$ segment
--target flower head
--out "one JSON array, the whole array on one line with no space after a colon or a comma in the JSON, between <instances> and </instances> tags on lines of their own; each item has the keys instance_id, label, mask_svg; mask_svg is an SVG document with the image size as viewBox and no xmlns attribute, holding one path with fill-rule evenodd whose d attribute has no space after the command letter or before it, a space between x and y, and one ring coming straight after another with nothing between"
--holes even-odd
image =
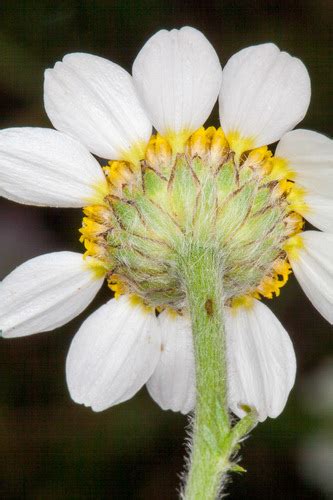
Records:
<instances>
[{"instance_id":1,"label":"flower head","mask_svg":"<svg viewBox=\"0 0 333 500\"><path fill-rule=\"evenodd\" d=\"M269 44L250 47L235 54L222 70L215 50L200 32L190 27L158 32L145 44L133 64L133 77L113 62L87 54L70 54L45 73L45 109L56 130L33 128L11 129L0 131L0 195L27 204L83 208L84 215L80 235L86 253L60 252L37 257L18 267L0 284L0 327L5 338L51 330L78 315L96 295L105 278L116 296L90 316L74 337L67 360L67 379L72 399L99 411L131 398L144 384L162 408L188 413L195 407L195 383L192 335L179 263L186 248L193 244L212 250L221 257L224 307L226 312L229 406L241 418L248 406L256 408L260 420L280 414L294 383L296 364L291 340L279 321L259 299L277 296L292 270L309 299L327 320L333 323L333 273L331 259L333 248L333 199L333 141L315 132L291 129L304 117L310 101L310 80L303 63ZM218 97L221 127L203 127ZM303 231L303 217L322 231ZM102 169L92 154L107 159ZM266 146L279 140L275 155Z\"/></svg>"}]
</instances>

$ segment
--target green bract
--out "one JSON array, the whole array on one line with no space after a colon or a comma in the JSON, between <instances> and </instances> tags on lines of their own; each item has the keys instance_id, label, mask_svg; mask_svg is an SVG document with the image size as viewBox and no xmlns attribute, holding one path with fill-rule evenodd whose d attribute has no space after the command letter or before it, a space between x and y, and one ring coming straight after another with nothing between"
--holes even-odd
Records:
<instances>
[{"instance_id":1,"label":"green bract","mask_svg":"<svg viewBox=\"0 0 333 500\"><path fill-rule=\"evenodd\" d=\"M110 213L109 228L103 235L109 273L121 282L126 292L138 295L151 307L166 306L181 310L185 304L185 294L179 272L179 261L191 245L213 252L221 258L224 287L224 297L226 301L238 296L254 292L264 277L268 274L277 259L284 258L283 243L287 235L288 204L278 182L269 179L261 163L245 157L239 162L235 161L234 154L228 151L215 162L210 154L192 155L186 152L167 155L154 159L153 165L147 158L137 167L126 162L117 165L117 174L111 168L108 174L112 187L105 200Z\"/></svg>"}]
</instances>

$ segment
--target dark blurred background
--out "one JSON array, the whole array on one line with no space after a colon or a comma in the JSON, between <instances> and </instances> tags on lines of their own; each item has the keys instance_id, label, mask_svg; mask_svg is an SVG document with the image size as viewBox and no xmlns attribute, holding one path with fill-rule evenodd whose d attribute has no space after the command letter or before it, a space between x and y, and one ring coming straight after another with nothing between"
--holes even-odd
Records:
<instances>
[{"instance_id":1,"label":"dark blurred background","mask_svg":"<svg viewBox=\"0 0 333 500\"><path fill-rule=\"evenodd\" d=\"M0 499L175 499L183 462L186 417L162 410L148 397L145 389L130 401L98 414L74 404L67 393L64 372L66 354L73 335L84 318L95 308L111 297L106 286L88 310L68 325L53 332L0 342ZM13 126L50 126L42 102L43 71L69 52L77 51L93 53L110 59L129 70L137 53L147 38L160 29L190 25L202 30L212 43L224 64L233 53L248 45L271 41L304 61L310 73L313 91L310 110L301 126L332 135L332 40L333 4L331 0L275 1L149 0L131 1L36 0L24 1L2 0L0 6L0 121L3 128ZM277 420L268 420L256 428L242 448L242 464L249 473L232 477L229 489L232 499L333 499L333 368L332 331L307 300L292 277L280 297L269 304L287 329L294 343L298 361L297 381L284 412ZM82 251L78 236L81 218L80 210L57 210L22 206L0 199L1 252L0 257L0 279L24 260L43 253L61 250ZM218 115L215 109L210 124L218 125Z\"/></svg>"}]
</instances>

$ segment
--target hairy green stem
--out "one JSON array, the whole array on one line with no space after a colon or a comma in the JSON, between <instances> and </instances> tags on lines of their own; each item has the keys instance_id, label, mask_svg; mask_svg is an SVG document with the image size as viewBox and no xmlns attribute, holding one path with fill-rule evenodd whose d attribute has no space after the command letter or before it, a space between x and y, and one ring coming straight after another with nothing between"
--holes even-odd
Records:
<instances>
[{"instance_id":1,"label":"hairy green stem","mask_svg":"<svg viewBox=\"0 0 333 500\"><path fill-rule=\"evenodd\" d=\"M223 307L223 265L217 252L192 246L181 262L181 270L185 285L188 305L191 317L196 366L196 405L189 468L184 494L184 500L214 500L218 497L224 475L233 467L230 458L234 454L238 441L254 426L254 417L250 414L232 428L230 423L227 400L227 375L226 344L224 328Z\"/></svg>"}]
</instances>

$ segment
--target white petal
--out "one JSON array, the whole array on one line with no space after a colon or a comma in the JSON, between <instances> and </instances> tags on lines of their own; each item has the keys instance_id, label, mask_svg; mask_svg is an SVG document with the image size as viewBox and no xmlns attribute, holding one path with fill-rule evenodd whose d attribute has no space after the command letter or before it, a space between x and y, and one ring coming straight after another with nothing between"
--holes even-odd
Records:
<instances>
[{"instance_id":1,"label":"white petal","mask_svg":"<svg viewBox=\"0 0 333 500\"><path fill-rule=\"evenodd\" d=\"M318 194L333 198L333 141L324 135L308 130L298 129L288 133L283 136L276 149L276 155L287 159L290 168L295 174L295 181L306 188L312 194Z\"/></svg>"},{"instance_id":2,"label":"white petal","mask_svg":"<svg viewBox=\"0 0 333 500\"><path fill-rule=\"evenodd\" d=\"M131 76L119 66L101 57L82 53L73 53L65 56L62 62L57 62L54 68L45 71L44 102L46 111L54 127L71 135L80 140L91 152L104 158L115 159L119 158L122 152L128 150L135 144L141 141L147 142L151 134L151 125L137 97Z\"/></svg>"},{"instance_id":3,"label":"white petal","mask_svg":"<svg viewBox=\"0 0 333 500\"><path fill-rule=\"evenodd\" d=\"M161 355L159 361L155 370L147 385L148 390L153 399L165 410L170 409L174 411L179 411L184 414L189 412L195 407L195 369L191 325L188 318L179 316L175 317L171 316L168 312L162 312L158 318L161 334Z\"/></svg>"},{"instance_id":4,"label":"white petal","mask_svg":"<svg viewBox=\"0 0 333 500\"><path fill-rule=\"evenodd\" d=\"M333 324L333 234L323 233L316 231L306 231L298 235L303 239L304 247L300 249L296 258L291 251L288 257L296 277L306 295L314 306L326 320Z\"/></svg>"},{"instance_id":5,"label":"white petal","mask_svg":"<svg viewBox=\"0 0 333 500\"><path fill-rule=\"evenodd\" d=\"M292 128L303 119L308 108L311 92L309 75L304 65L300 60L280 51L274 44L264 44L245 48L230 58L223 71L221 91L219 100L221 125L226 133L239 132L242 137L253 138L253 147L257 147L275 142L286 132Z\"/></svg>"},{"instance_id":6,"label":"white petal","mask_svg":"<svg viewBox=\"0 0 333 500\"><path fill-rule=\"evenodd\" d=\"M303 214L300 209L300 212L304 217L306 219L314 226L321 230L333 233L333 192L331 197L325 197L315 194L306 194L304 198L308 209Z\"/></svg>"},{"instance_id":7,"label":"white petal","mask_svg":"<svg viewBox=\"0 0 333 500\"><path fill-rule=\"evenodd\" d=\"M296 369L296 361L293 347L289 336L274 314L263 304L256 299L252 308L239 308L227 313L227 341L229 392L229 405L231 409L237 416L242 417L245 413L240 406L245 405L255 408L259 415L259 421L264 421L268 416L274 418L281 413L286 403L290 391L294 384Z\"/></svg>"},{"instance_id":8,"label":"white petal","mask_svg":"<svg viewBox=\"0 0 333 500\"><path fill-rule=\"evenodd\" d=\"M88 204L98 196L98 191L102 193L106 188L106 181L102 170L98 163L88 151L77 141L55 130L38 128L13 128L0 131L0 195L17 202L26 204L67 207L81 207Z\"/></svg>"},{"instance_id":9,"label":"white petal","mask_svg":"<svg viewBox=\"0 0 333 500\"><path fill-rule=\"evenodd\" d=\"M18 267L7 276L0 284L0 330L3 337L18 337L40 332L52 330L66 323L83 311L93 299L103 283L103 279L98 279L83 259L81 254L63 251L42 255L29 260Z\"/></svg>"},{"instance_id":10,"label":"white petal","mask_svg":"<svg viewBox=\"0 0 333 500\"><path fill-rule=\"evenodd\" d=\"M193 131L202 126L210 114L215 103L220 89L222 70L215 50L202 33L193 28L185 27L179 30L160 31L150 38L141 50L136 59L133 66L133 78L154 126L162 134L167 134L171 132Z\"/></svg>"},{"instance_id":11,"label":"white petal","mask_svg":"<svg viewBox=\"0 0 333 500\"><path fill-rule=\"evenodd\" d=\"M147 381L156 367L160 354L160 336L155 315L142 310L140 306L132 306L127 297L123 296L119 299L113 299L101 307L84 322L72 341L68 355L66 365L67 382L71 396L75 402L89 406L95 411L101 411L111 406L130 399Z\"/></svg>"}]
</instances>

